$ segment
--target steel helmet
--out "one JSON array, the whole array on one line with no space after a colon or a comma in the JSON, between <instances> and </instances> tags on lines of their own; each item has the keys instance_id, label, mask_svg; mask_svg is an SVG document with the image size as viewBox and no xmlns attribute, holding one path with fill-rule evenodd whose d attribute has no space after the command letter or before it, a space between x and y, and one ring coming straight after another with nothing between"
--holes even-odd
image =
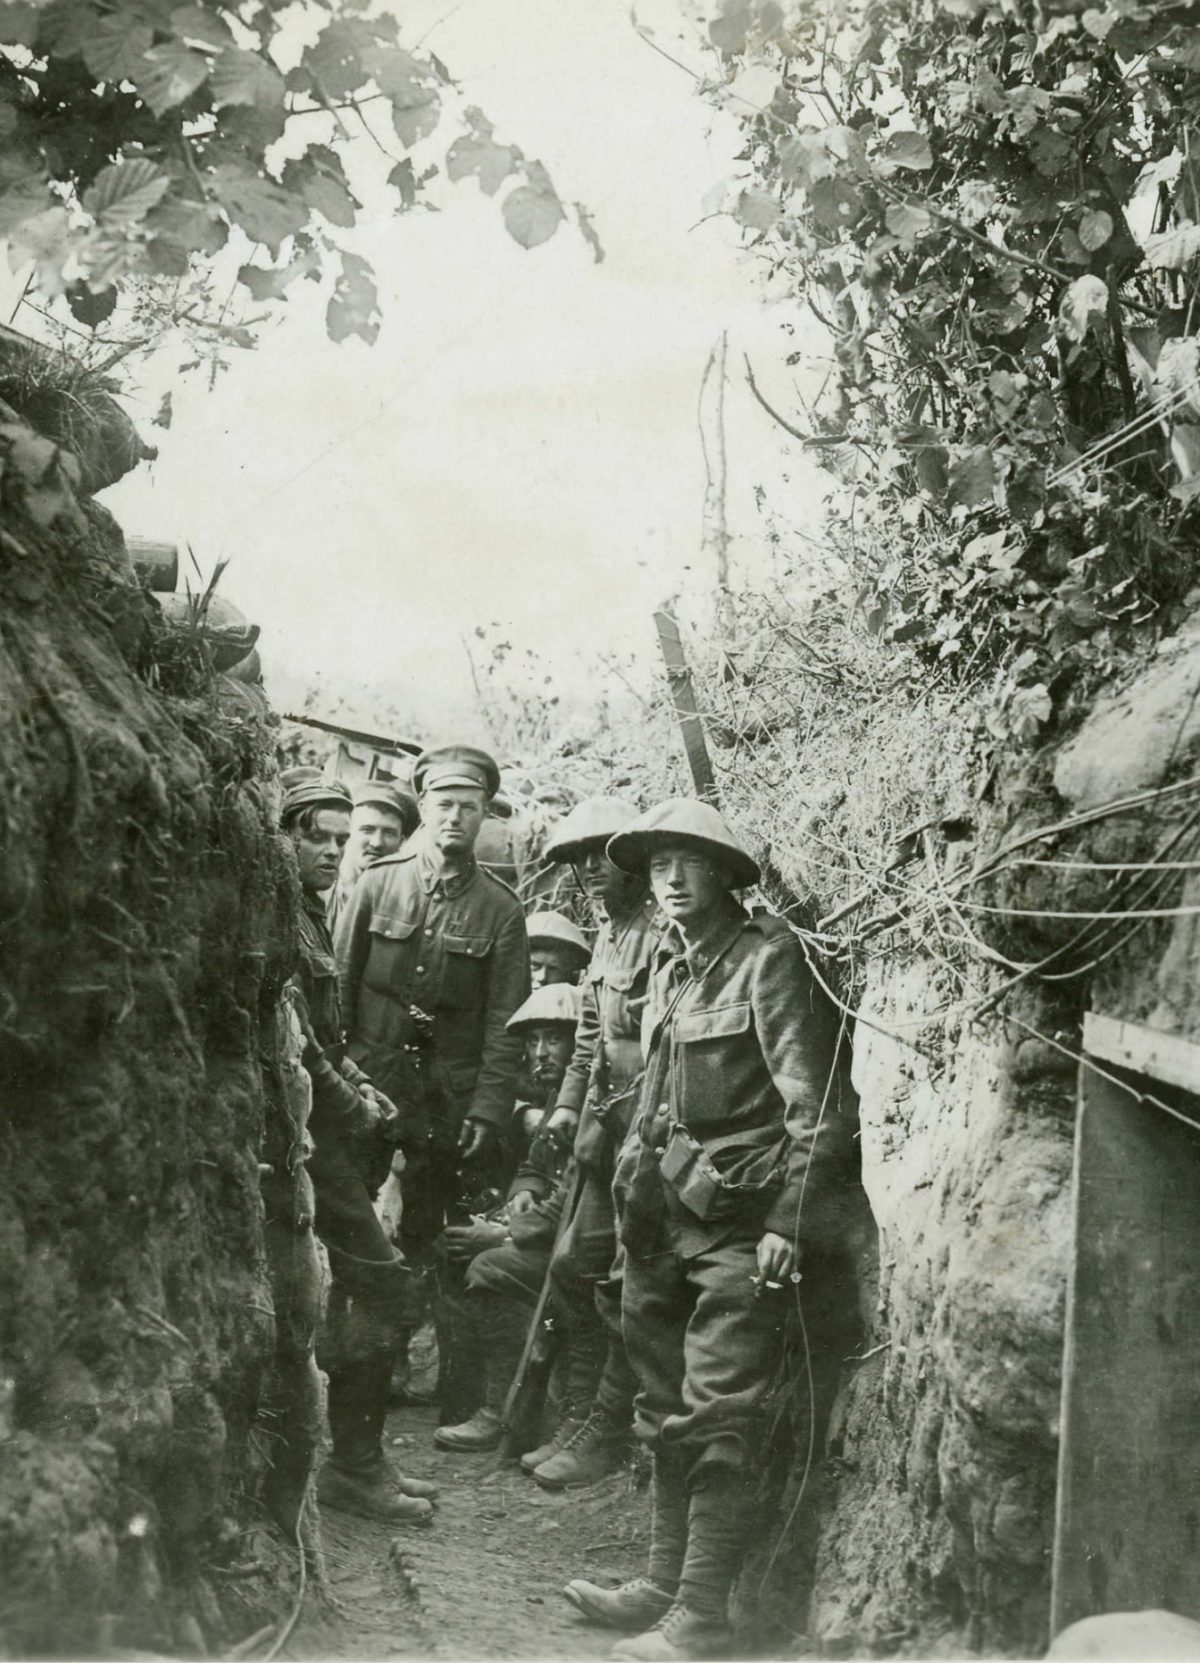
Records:
<instances>
[{"instance_id":1,"label":"steel helmet","mask_svg":"<svg viewBox=\"0 0 1200 1663\"><path fill-rule=\"evenodd\" d=\"M542 911L530 915L526 922L527 935L531 946L542 941L568 946L576 951L584 962L591 959L591 949L582 930L563 914L553 911Z\"/></svg>"},{"instance_id":2,"label":"steel helmet","mask_svg":"<svg viewBox=\"0 0 1200 1663\"><path fill-rule=\"evenodd\" d=\"M581 991L571 984L558 983L535 989L505 1025L508 1031L521 1032L535 1026L551 1023L559 1023L573 1026L578 1023L581 1007Z\"/></svg>"},{"instance_id":3,"label":"steel helmet","mask_svg":"<svg viewBox=\"0 0 1200 1663\"><path fill-rule=\"evenodd\" d=\"M669 799L648 810L612 838L607 846L608 858L622 870L642 876L647 876L651 850L656 846L682 842L696 845L720 860L732 873L734 887L743 888L757 883L761 875L758 865L734 837L719 812L709 804L695 799Z\"/></svg>"},{"instance_id":4,"label":"steel helmet","mask_svg":"<svg viewBox=\"0 0 1200 1663\"><path fill-rule=\"evenodd\" d=\"M557 825L544 846L542 857L544 865L575 862L587 846L598 844L605 846L618 831L638 818L639 810L633 805L615 797L597 797L581 800Z\"/></svg>"}]
</instances>

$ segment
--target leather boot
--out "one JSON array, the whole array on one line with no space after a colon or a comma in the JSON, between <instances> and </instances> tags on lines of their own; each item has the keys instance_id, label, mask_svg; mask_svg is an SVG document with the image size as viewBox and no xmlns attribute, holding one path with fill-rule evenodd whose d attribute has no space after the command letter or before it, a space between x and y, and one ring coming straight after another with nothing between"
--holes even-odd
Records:
<instances>
[{"instance_id":1,"label":"leather boot","mask_svg":"<svg viewBox=\"0 0 1200 1663\"><path fill-rule=\"evenodd\" d=\"M682 1462L673 1451L658 1451L654 1454L651 1499L651 1536L647 1575L610 1590L581 1579L571 1581L563 1592L569 1601L590 1621L601 1626L636 1629L650 1626L666 1615L673 1603L686 1550L688 1504Z\"/></svg>"},{"instance_id":2,"label":"leather boot","mask_svg":"<svg viewBox=\"0 0 1200 1663\"><path fill-rule=\"evenodd\" d=\"M550 1490L584 1487L597 1482L620 1469L625 1458L627 1443L627 1424L613 1420L600 1410L594 1410L560 1450L534 1470L533 1477L540 1487Z\"/></svg>"},{"instance_id":3,"label":"leather boot","mask_svg":"<svg viewBox=\"0 0 1200 1663\"><path fill-rule=\"evenodd\" d=\"M644 1663L675 1663L679 1660L729 1657L735 1640L726 1615L729 1595L744 1557L753 1508L753 1491L741 1473L724 1467L697 1472L688 1505L687 1543L676 1600L669 1612L648 1631L618 1645L611 1655Z\"/></svg>"},{"instance_id":4,"label":"leather boot","mask_svg":"<svg viewBox=\"0 0 1200 1663\"><path fill-rule=\"evenodd\" d=\"M428 1523L433 1511L429 1497L437 1491L420 1481L399 1478L383 1455L383 1434L392 1361L391 1353L384 1353L329 1372L328 1415L333 1448L318 1480L318 1497L323 1505L391 1523Z\"/></svg>"},{"instance_id":5,"label":"leather boot","mask_svg":"<svg viewBox=\"0 0 1200 1663\"><path fill-rule=\"evenodd\" d=\"M434 1433L434 1443L440 1449L473 1453L485 1452L498 1447L503 1431L501 1419L497 1413L485 1405L466 1421L456 1426L439 1426Z\"/></svg>"},{"instance_id":6,"label":"leather boot","mask_svg":"<svg viewBox=\"0 0 1200 1663\"><path fill-rule=\"evenodd\" d=\"M576 1412L572 1406L564 1405L558 1422L550 1439L520 1457L519 1465L524 1472L531 1476L540 1465L559 1453L583 1422L584 1416Z\"/></svg>"}]
</instances>

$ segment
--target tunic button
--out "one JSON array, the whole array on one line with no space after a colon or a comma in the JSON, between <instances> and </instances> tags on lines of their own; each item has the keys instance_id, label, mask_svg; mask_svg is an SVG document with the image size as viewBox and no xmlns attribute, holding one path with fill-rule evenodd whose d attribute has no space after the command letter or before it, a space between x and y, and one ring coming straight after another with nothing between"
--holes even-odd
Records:
<instances>
[{"instance_id":1,"label":"tunic button","mask_svg":"<svg viewBox=\"0 0 1200 1663\"><path fill-rule=\"evenodd\" d=\"M422 965L418 965L416 968L416 974L424 974L426 970L426 967Z\"/></svg>"},{"instance_id":2,"label":"tunic button","mask_svg":"<svg viewBox=\"0 0 1200 1663\"><path fill-rule=\"evenodd\" d=\"M665 1117L669 1115L669 1105L665 1103L659 1105L657 1112L658 1116Z\"/></svg>"}]
</instances>

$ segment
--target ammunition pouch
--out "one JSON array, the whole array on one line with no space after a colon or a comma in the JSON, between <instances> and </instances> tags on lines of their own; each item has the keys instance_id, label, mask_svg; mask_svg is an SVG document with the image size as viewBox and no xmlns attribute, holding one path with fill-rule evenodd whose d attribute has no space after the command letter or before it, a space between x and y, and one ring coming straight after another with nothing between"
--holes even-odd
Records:
<instances>
[{"instance_id":1,"label":"ammunition pouch","mask_svg":"<svg viewBox=\"0 0 1200 1663\"><path fill-rule=\"evenodd\" d=\"M721 1173L703 1146L677 1121L672 1126L659 1163L659 1173L684 1207L704 1224L736 1217L755 1205L767 1202L782 1186L783 1162L779 1151L774 1149L755 1156L742 1169L741 1175L735 1180Z\"/></svg>"}]
</instances>

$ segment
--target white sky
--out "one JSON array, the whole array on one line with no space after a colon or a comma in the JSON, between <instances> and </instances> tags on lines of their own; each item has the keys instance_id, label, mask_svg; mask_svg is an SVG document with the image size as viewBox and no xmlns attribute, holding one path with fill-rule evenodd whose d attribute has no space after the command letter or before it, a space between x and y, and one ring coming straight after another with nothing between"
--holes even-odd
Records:
<instances>
[{"instance_id":1,"label":"white sky","mask_svg":"<svg viewBox=\"0 0 1200 1663\"><path fill-rule=\"evenodd\" d=\"M591 211L607 257L598 266L572 223L536 251L521 250L475 182L434 187L443 213L394 216L377 183L391 165L363 138L347 162L362 199L382 209L354 240L376 267L385 322L375 347L325 340L322 293L306 283L255 352L239 353L212 393L199 375L174 385L171 432L150 431L161 453L104 497L128 533L190 542L202 567L232 555L221 589L262 626L267 682L285 702L315 673L329 686L391 682L453 710L469 685L460 636L493 621L584 687L587 655L600 649L655 660L650 609L678 587L699 557L703 473L696 421L697 390L707 353L723 328L729 330L730 519L743 560L753 555L755 484L782 506L781 457L808 479L803 461L744 389L741 352L748 352L763 386L784 410L796 410L781 323L792 307L769 304L732 220L703 217L713 184L735 172L739 129L696 96L692 81L636 37L625 0L405 0L401 37L410 44L433 22L428 44L495 123L497 136L544 160L564 201L581 200ZM793 518L815 517L818 485L792 487ZM676 0L649 0L641 17L670 29ZM458 128L443 127L421 150L440 162ZM141 416L153 414L161 386L147 372Z\"/></svg>"}]
</instances>

